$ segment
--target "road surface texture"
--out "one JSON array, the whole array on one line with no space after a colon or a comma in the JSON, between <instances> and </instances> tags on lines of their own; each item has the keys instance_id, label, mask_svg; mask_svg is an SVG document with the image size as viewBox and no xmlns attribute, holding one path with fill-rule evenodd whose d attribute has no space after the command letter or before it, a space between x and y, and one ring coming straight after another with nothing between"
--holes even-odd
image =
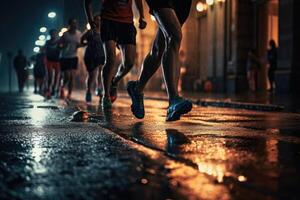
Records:
<instances>
[{"instance_id":1,"label":"road surface texture","mask_svg":"<svg viewBox=\"0 0 300 200\"><path fill-rule=\"evenodd\" d=\"M226 199L300 199L300 137L300 114L281 112L265 112L236 109L194 106L193 111L176 122L165 122L167 102L160 100L145 100L146 116L143 120L136 120L130 112L130 100L124 97L118 99L114 104L112 110L103 112L95 97L92 104L87 104L82 100L84 95L79 92L72 101L46 100L39 96L27 94L1 95L0 131L0 199L181 199L209 199L213 200Z\"/></svg>"}]
</instances>

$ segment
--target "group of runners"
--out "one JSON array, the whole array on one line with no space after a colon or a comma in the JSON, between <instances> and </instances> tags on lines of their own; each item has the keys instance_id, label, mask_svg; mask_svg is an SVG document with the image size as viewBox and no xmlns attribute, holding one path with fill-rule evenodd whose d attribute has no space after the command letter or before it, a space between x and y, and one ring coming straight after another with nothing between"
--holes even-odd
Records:
<instances>
[{"instance_id":1,"label":"group of runners","mask_svg":"<svg viewBox=\"0 0 300 200\"><path fill-rule=\"evenodd\" d=\"M77 48L87 46L84 57L85 64L88 72L87 84L86 101L89 102L92 100L92 85L96 83L97 92L100 97L100 102L103 109L110 109L113 103L117 98L117 92L118 84L123 77L131 70L135 62L136 50L136 37L137 31L133 22L133 14L132 5L134 1L139 14L139 28L142 29L146 28L147 24L144 17L143 0L106 0L102 0L102 9L100 15L94 15L92 4L92 0L84 0L85 10L91 29L81 35L77 28L77 23L75 19L69 20L69 28L60 39L54 29L50 31L51 38L45 45L46 64L48 71L49 77L46 91L48 96L58 93L63 97L65 96L64 90L67 85L68 91L67 97L71 97L73 84L74 74L78 63L77 52ZM179 57L179 52L182 36L182 26L188 17L191 6L191 0L145 0L150 9L150 14L155 17L158 27L151 50L147 55L144 60L140 74L137 80L128 82L127 86L127 90L132 102L131 110L135 117L141 119L145 116L143 91L146 85L149 80L161 65L163 69L163 76L165 83L169 100L169 105L167 111L166 121L172 121L179 120L181 115L188 113L192 108L192 103L178 95L178 89L177 91L180 72ZM114 75L114 67L117 62L116 50L117 48L121 51L122 61L116 73ZM61 69L63 80L62 84L59 84L59 69L59 65Z\"/></svg>"}]
</instances>

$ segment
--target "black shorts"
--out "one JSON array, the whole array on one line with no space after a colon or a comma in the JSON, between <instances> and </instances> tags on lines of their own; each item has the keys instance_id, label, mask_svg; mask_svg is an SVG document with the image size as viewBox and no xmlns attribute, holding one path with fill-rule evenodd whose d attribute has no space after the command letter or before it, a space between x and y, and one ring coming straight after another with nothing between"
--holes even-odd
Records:
<instances>
[{"instance_id":1,"label":"black shorts","mask_svg":"<svg viewBox=\"0 0 300 200\"><path fill-rule=\"evenodd\" d=\"M183 24L184 24L188 17L190 12L192 1L193 0L146 0L147 3L150 9L150 14L154 15L153 14L154 11L157 11L162 8L169 8L174 9L180 23Z\"/></svg>"},{"instance_id":2,"label":"black shorts","mask_svg":"<svg viewBox=\"0 0 300 200\"><path fill-rule=\"evenodd\" d=\"M104 65L105 61L105 57L97 57L95 58L91 56L86 55L84 56L84 60L86 67L87 71L90 72L97 68L100 65Z\"/></svg>"},{"instance_id":3,"label":"black shorts","mask_svg":"<svg viewBox=\"0 0 300 200\"><path fill-rule=\"evenodd\" d=\"M102 19L101 24L101 38L102 42L104 42L112 40L121 45L124 44L131 44L135 45L136 43L136 34L137 32L135 27L133 23L124 23L106 19Z\"/></svg>"},{"instance_id":4,"label":"black shorts","mask_svg":"<svg viewBox=\"0 0 300 200\"><path fill-rule=\"evenodd\" d=\"M62 58L60 59L61 71L72 70L72 69L76 70L78 66L78 58L76 57L74 58Z\"/></svg>"}]
</instances>

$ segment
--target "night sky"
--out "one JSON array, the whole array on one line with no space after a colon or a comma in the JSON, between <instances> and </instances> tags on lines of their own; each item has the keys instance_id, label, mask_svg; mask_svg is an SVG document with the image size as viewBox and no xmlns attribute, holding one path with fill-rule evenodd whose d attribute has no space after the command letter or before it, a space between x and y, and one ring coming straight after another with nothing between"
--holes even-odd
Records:
<instances>
[{"instance_id":1,"label":"night sky","mask_svg":"<svg viewBox=\"0 0 300 200\"><path fill-rule=\"evenodd\" d=\"M0 90L4 90L7 91L8 73L7 57L6 54L9 51L16 53L18 49L22 48L27 56L31 56L33 53L34 43L40 34L39 31L40 27L44 26L49 27L62 27L64 21L66 22L69 17L77 17L81 23L85 23L83 7L83 0L7 0L2 0L0 3L0 17L1 21L0 26L0 54L2 54L2 58L0 61ZM57 19L52 21L47 16L50 11L54 11L57 12Z\"/></svg>"}]
</instances>

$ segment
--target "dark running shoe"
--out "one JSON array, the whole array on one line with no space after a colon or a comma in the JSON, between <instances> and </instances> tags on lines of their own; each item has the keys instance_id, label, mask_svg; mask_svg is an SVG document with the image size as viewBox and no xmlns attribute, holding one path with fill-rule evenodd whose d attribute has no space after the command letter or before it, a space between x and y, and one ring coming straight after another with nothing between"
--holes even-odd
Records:
<instances>
[{"instance_id":1,"label":"dark running shoe","mask_svg":"<svg viewBox=\"0 0 300 200\"><path fill-rule=\"evenodd\" d=\"M129 81L127 85L127 89L128 93L131 98L132 101L131 110L135 117L139 119L143 119L145 114L144 109L144 97L143 93L140 93L136 92L136 86L137 82L135 81Z\"/></svg>"},{"instance_id":2,"label":"dark running shoe","mask_svg":"<svg viewBox=\"0 0 300 200\"><path fill-rule=\"evenodd\" d=\"M92 102L92 96L91 92L87 92L86 95L86 99L85 97L86 101L87 102Z\"/></svg>"},{"instance_id":3,"label":"dark running shoe","mask_svg":"<svg viewBox=\"0 0 300 200\"><path fill-rule=\"evenodd\" d=\"M177 98L171 102L168 108L167 112L167 116L166 121L175 121L180 119L181 115L185 114L191 111L192 109L192 102L188 100L186 100L180 97Z\"/></svg>"},{"instance_id":4,"label":"dark running shoe","mask_svg":"<svg viewBox=\"0 0 300 200\"><path fill-rule=\"evenodd\" d=\"M96 96L102 97L102 89L101 88L97 88L95 94L96 92Z\"/></svg>"}]
</instances>

